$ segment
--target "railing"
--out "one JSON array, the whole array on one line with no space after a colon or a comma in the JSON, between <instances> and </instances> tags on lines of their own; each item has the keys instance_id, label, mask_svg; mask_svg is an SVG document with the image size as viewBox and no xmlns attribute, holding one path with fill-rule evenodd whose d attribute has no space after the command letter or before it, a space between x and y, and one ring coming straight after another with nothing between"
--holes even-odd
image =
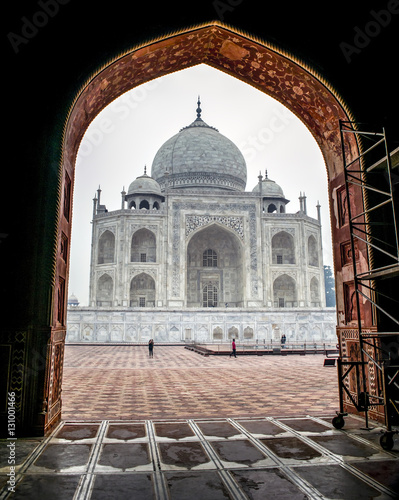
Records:
<instances>
[{"instance_id":1,"label":"railing","mask_svg":"<svg viewBox=\"0 0 399 500\"><path fill-rule=\"evenodd\" d=\"M265 340L262 342L244 341L236 342L236 352L245 351L272 351L279 348L282 351L291 352L295 351L324 353L325 355L338 352L336 343L306 342L285 342L283 345L280 341L274 340ZM186 345L196 347L207 348L210 350L220 352L231 351L231 343L224 341L214 341L205 342L186 341Z\"/></svg>"}]
</instances>

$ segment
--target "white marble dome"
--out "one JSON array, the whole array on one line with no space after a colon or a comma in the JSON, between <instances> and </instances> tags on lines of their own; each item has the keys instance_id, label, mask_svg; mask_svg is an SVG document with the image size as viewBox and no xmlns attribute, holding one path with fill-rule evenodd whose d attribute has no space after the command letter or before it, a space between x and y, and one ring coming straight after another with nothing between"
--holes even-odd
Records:
<instances>
[{"instance_id":1,"label":"white marble dome","mask_svg":"<svg viewBox=\"0 0 399 500\"><path fill-rule=\"evenodd\" d=\"M280 185L279 185L274 181L266 177L262 181L262 197L279 198L285 198L284 193ZM260 193L260 187L259 183L251 190L255 193Z\"/></svg>"},{"instance_id":2,"label":"white marble dome","mask_svg":"<svg viewBox=\"0 0 399 500\"><path fill-rule=\"evenodd\" d=\"M137 177L130 185L128 189L128 195L135 194L152 194L161 195L161 190L160 186L157 181L150 177L144 172L144 175Z\"/></svg>"},{"instance_id":3,"label":"white marble dome","mask_svg":"<svg viewBox=\"0 0 399 500\"><path fill-rule=\"evenodd\" d=\"M236 145L216 129L206 124L201 117L201 110L198 106L197 113L197 119L163 144L156 154L152 166L151 176L161 185L161 189L169 188L198 190L199 189L220 189L230 191L245 191L247 176L247 169L244 157Z\"/></svg>"}]
</instances>

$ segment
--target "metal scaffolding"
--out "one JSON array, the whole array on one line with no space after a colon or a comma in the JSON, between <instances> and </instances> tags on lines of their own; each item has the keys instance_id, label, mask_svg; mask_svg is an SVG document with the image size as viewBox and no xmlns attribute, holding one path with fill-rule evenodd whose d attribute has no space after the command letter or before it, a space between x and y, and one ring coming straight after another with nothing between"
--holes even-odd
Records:
<instances>
[{"instance_id":1,"label":"metal scaffolding","mask_svg":"<svg viewBox=\"0 0 399 500\"><path fill-rule=\"evenodd\" d=\"M393 425L399 423L399 361L398 357L399 323L399 248L392 165L385 130L381 132L368 131L360 124L348 121L341 121L340 126L351 249L359 339L360 360L355 360L340 358L338 362L338 373L340 397L340 409L333 421L335 428L342 428L344 412L343 397L345 392L357 411L365 413L365 427L369 429L368 420L369 407L384 406L386 430L379 441L384 449L391 449L393 445ZM361 303L369 303L378 328L375 332L362 326ZM367 250L369 269L365 272L361 272L356 261L357 246L361 241ZM355 137L361 153L355 158L348 158L347 145L348 134ZM350 374L355 378L357 394L354 398L344 382ZM370 366L376 374L377 389L373 395L369 390L369 378ZM353 189L360 190L362 197L362 207L356 206L352 198Z\"/></svg>"}]
</instances>

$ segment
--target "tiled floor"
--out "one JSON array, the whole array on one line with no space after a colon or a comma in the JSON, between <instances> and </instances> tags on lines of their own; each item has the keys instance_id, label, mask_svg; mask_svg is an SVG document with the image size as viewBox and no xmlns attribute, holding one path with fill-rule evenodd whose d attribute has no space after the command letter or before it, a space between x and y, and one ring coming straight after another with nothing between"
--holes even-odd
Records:
<instances>
[{"instance_id":1,"label":"tiled floor","mask_svg":"<svg viewBox=\"0 0 399 500\"><path fill-rule=\"evenodd\" d=\"M40 439L18 439L15 446L17 460L15 494L8 490L9 472L7 442L1 442L0 499L59 500L213 500L380 499L399 498L399 438L391 451L384 451L378 443L383 428L375 424L372 430L362 430L364 419L346 416L344 429L336 430L330 423L338 407L336 367L323 367L324 357L319 355L293 356L272 356L204 357L180 347L156 346L153 359L149 359L146 347L118 346L67 346L63 387L63 422L49 437Z\"/></svg>"},{"instance_id":2,"label":"tiled floor","mask_svg":"<svg viewBox=\"0 0 399 500\"><path fill-rule=\"evenodd\" d=\"M335 499L386 499L399 497L399 448L397 444L392 451L383 451L378 443L380 428L365 432L360 429L363 420L352 417L346 417L346 430L337 430L332 427L330 418L270 418L200 419L165 421L83 422L63 423L49 438L38 441L24 440L26 453L21 453L16 479L15 494L7 494L7 484L0 498L25 499L90 500L198 500ZM1 469L3 485L6 481L7 465ZM35 447L27 457L28 449Z\"/></svg>"},{"instance_id":3,"label":"tiled floor","mask_svg":"<svg viewBox=\"0 0 399 500\"><path fill-rule=\"evenodd\" d=\"M66 346L63 382L63 415L65 419L116 419L193 418L273 416L288 416L334 414L339 407L338 396L337 371L335 367L323 367L324 355L300 355L239 356L235 359L228 356L213 356L205 357L181 347L155 346L153 358L149 358L147 346Z\"/></svg>"}]
</instances>

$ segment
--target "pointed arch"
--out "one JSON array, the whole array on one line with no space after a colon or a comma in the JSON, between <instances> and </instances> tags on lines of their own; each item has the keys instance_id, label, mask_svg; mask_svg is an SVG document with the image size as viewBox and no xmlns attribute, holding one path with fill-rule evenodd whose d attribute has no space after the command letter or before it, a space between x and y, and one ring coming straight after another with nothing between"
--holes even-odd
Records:
<instances>
[{"instance_id":1,"label":"pointed arch","mask_svg":"<svg viewBox=\"0 0 399 500\"><path fill-rule=\"evenodd\" d=\"M277 212L277 208L275 204L274 203L270 203L267 208L267 212L270 213L275 213Z\"/></svg>"},{"instance_id":2,"label":"pointed arch","mask_svg":"<svg viewBox=\"0 0 399 500\"><path fill-rule=\"evenodd\" d=\"M139 209L144 209L148 210L150 209L150 205L148 201L148 200L145 199L140 202Z\"/></svg>"},{"instance_id":3,"label":"pointed arch","mask_svg":"<svg viewBox=\"0 0 399 500\"><path fill-rule=\"evenodd\" d=\"M146 228L143 228L138 230L133 234L131 242L131 262L156 262L156 237L153 232Z\"/></svg>"},{"instance_id":4,"label":"pointed arch","mask_svg":"<svg viewBox=\"0 0 399 500\"><path fill-rule=\"evenodd\" d=\"M281 231L272 236L272 264L295 264L295 246L294 239L291 234L285 231Z\"/></svg>"},{"instance_id":5,"label":"pointed arch","mask_svg":"<svg viewBox=\"0 0 399 500\"><path fill-rule=\"evenodd\" d=\"M132 88L175 71L202 63L207 64L243 81L282 103L302 121L312 134L319 146L325 160L328 174L334 251L334 261L339 264L336 270L337 310L347 310L344 298L344 280L339 266L340 258L340 243L347 239L347 232L338 222L339 204L337 193L344 183L342 155L339 124L341 120L354 121L354 117L337 91L321 75L302 60L272 44L219 22L212 22L171 33L116 54L112 60L106 60L78 87L69 107L65 112L65 120L55 130L51 138L53 144L59 148L49 159L47 163L54 170L55 163L59 160L59 170L55 178L60 180L55 190L53 186L48 187L49 212L53 211L54 221L61 220L64 213L70 213L72 200L68 183L73 181L77 152L83 136L90 123L107 105ZM58 248L62 230L69 239L71 235L71 225L68 218L68 224L63 226L54 222L46 233L49 251L37 259L38 265L49 270L43 285L43 297L49 296L48 291L59 287L61 279L68 280L68 267L62 266ZM52 400L53 408L59 408L46 414L43 423L43 432L47 432L60 420L61 405ZM352 133L345 145L348 162L358 156L359 147ZM48 349L47 376L56 368L52 349ZM362 265L359 271L366 272L368 268L366 250L359 247ZM51 401L51 395L48 387L41 390L41 399ZM37 395L30 406L36 410L38 400ZM361 207L361 192L356 194L356 201ZM51 309L43 303L44 309L56 311L56 302ZM55 337L53 333L56 327L52 325L51 338ZM52 324L50 317L46 324ZM59 275L58 268L64 270Z\"/></svg>"},{"instance_id":6,"label":"pointed arch","mask_svg":"<svg viewBox=\"0 0 399 500\"><path fill-rule=\"evenodd\" d=\"M105 273L98 279L97 283L96 296L96 300L97 306L103 307L108 306L108 307L112 306L113 294L114 283L112 278L109 274Z\"/></svg>"},{"instance_id":7,"label":"pointed arch","mask_svg":"<svg viewBox=\"0 0 399 500\"><path fill-rule=\"evenodd\" d=\"M210 224L199 229L192 234L187 246L187 275L186 279L187 289L187 306L192 307L214 307L218 305L227 303L232 307L241 305L244 299L243 287L244 277L244 250L241 242L234 232L219 224Z\"/></svg>"},{"instance_id":8,"label":"pointed arch","mask_svg":"<svg viewBox=\"0 0 399 500\"><path fill-rule=\"evenodd\" d=\"M98 248L97 263L102 264L113 263L115 260L115 237L114 233L109 230L105 230L99 238L98 244Z\"/></svg>"},{"instance_id":9,"label":"pointed arch","mask_svg":"<svg viewBox=\"0 0 399 500\"><path fill-rule=\"evenodd\" d=\"M319 266L319 262L318 247L316 239L314 235L310 235L308 238L308 265L311 266L317 267Z\"/></svg>"},{"instance_id":10,"label":"pointed arch","mask_svg":"<svg viewBox=\"0 0 399 500\"><path fill-rule=\"evenodd\" d=\"M130 307L155 307L155 280L148 274L143 272L133 277L130 284Z\"/></svg>"},{"instance_id":11,"label":"pointed arch","mask_svg":"<svg viewBox=\"0 0 399 500\"><path fill-rule=\"evenodd\" d=\"M316 139L328 163L327 167L332 174L342 167L339 131L337 127L338 120L352 118L348 108L335 89L315 70L295 56L263 40L258 39L222 23L214 21L200 26L190 28L127 50L122 54L107 62L91 77L76 98L69 117L70 126L74 127L72 134L66 133L71 145L75 144L70 153L76 154L81 138L87 126L98 113L113 100L134 87L165 74L171 73L183 68L205 63L238 78L283 103L304 122ZM354 140L349 144L356 150L356 144ZM332 150L336 158L329 157ZM324 120L319 120L322 112ZM333 165L335 159L337 164Z\"/></svg>"},{"instance_id":12,"label":"pointed arch","mask_svg":"<svg viewBox=\"0 0 399 500\"><path fill-rule=\"evenodd\" d=\"M336 193L343 185L343 165L339 122L344 121L354 121L354 117L339 93L321 74L294 54L266 41L218 21L214 21L176 31L125 50L111 59L104 61L102 66L92 73L78 90L67 112L59 143L62 150L62 163L59 178L64 180L59 187L58 195L61 200L67 179L72 179L77 152L83 136L90 123L107 105L126 92L142 84L179 70L200 64L207 64L248 84L279 101L298 117L310 131L319 146L326 163L329 185L333 240L342 241L345 236L338 221L339 203ZM359 148L354 134L350 134L345 145L348 161L358 156ZM343 293L337 293L337 309L344 310ZM336 282L338 291L343 289L342 276L337 268ZM340 261L339 244L335 244L334 249L336 263ZM367 258L365 254L363 270L367 271ZM57 233L54 237L54 246L59 239ZM361 192L357 198L361 204ZM363 254L365 249L358 249Z\"/></svg>"},{"instance_id":13,"label":"pointed arch","mask_svg":"<svg viewBox=\"0 0 399 500\"><path fill-rule=\"evenodd\" d=\"M320 290L319 281L316 277L312 277L310 281L310 300L311 304L309 304L313 307L319 307L320 305Z\"/></svg>"},{"instance_id":14,"label":"pointed arch","mask_svg":"<svg viewBox=\"0 0 399 500\"><path fill-rule=\"evenodd\" d=\"M274 303L275 307L297 307L297 287L295 279L285 273L276 278L273 283L273 289Z\"/></svg>"}]
</instances>

